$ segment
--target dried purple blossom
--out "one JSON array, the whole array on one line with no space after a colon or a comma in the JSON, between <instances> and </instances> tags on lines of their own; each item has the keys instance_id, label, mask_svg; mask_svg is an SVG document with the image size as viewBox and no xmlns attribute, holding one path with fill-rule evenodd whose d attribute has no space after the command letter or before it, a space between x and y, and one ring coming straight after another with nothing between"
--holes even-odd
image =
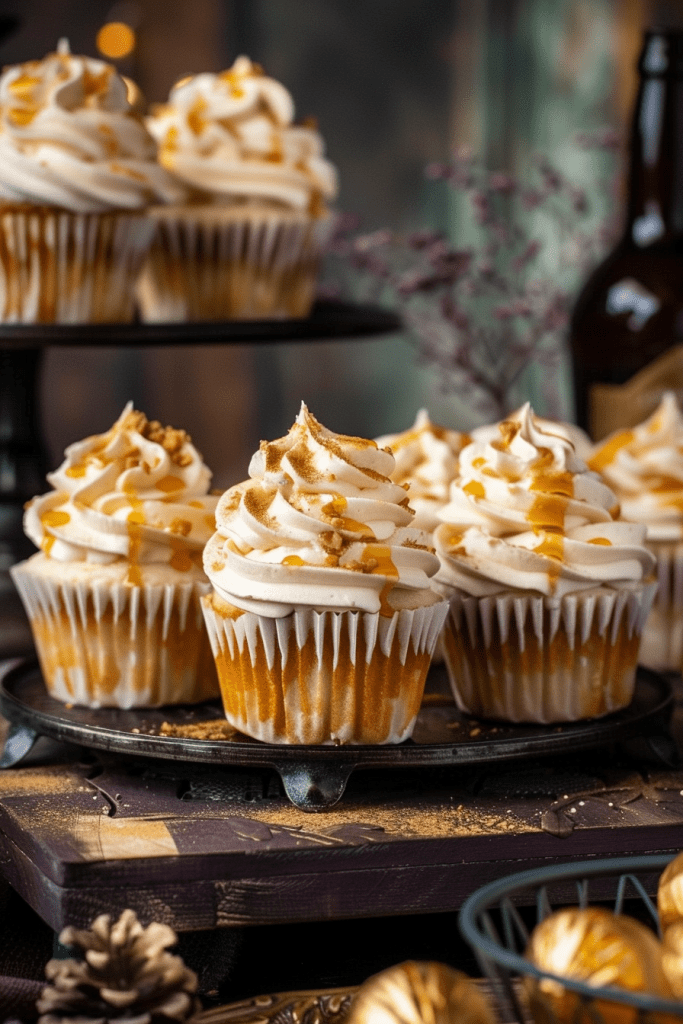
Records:
<instances>
[{"instance_id":1,"label":"dried purple blossom","mask_svg":"<svg viewBox=\"0 0 683 1024\"><path fill-rule=\"evenodd\" d=\"M385 229L347 239L345 254L347 266L360 273L366 299L387 299L400 310L405 325L415 341L419 361L435 368L443 392L459 395L479 417L498 418L510 410L511 392L522 373L533 363L552 371L559 368L573 296L560 282L558 273L541 262L555 254L562 266L573 268L575 280L585 275L615 238L615 219L589 232L581 229L580 221L589 211L588 196L555 168L546 156L535 159L529 181L521 181L506 173L486 171L468 149L459 149L449 163L431 163L424 172L430 180L443 180L466 197L482 242L470 249L454 248L441 231L421 230L404 237ZM548 416L561 414L556 372L545 372L542 383ZM593 137L583 136L579 144L614 152L616 134L605 131ZM538 234L539 215L554 227L544 246Z\"/></svg>"}]
</instances>

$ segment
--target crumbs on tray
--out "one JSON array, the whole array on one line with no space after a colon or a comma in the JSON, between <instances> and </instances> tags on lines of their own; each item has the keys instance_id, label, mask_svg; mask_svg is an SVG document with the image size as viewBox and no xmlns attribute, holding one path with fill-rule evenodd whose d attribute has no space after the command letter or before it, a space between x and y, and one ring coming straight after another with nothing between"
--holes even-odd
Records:
<instances>
[{"instance_id":1,"label":"crumbs on tray","mask_svg":"<svg viewBox=\"0 0 683 1024\"><path fill-rule=\"evenodd\" d=\"M237 734L237 730L225 719L213 719L184 725L163 722L159 729L159 735L192 739L219 740L232 740Z\"/></svg>"}]
</instances>

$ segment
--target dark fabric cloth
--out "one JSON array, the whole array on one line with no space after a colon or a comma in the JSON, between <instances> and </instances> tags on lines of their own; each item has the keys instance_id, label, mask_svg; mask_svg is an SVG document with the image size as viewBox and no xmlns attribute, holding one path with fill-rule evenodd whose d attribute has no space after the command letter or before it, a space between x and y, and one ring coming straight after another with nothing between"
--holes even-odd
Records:
<instances>
[{"instance_id":1,"label":"dark fabric cloth","mask_svg":"<svg viewBox=\"0 0 683 1024\"><path fill-rule=\"evenodd\" d=\"M14 1019L29 1024L38 1017L35 1002L45 984L45 965L53 954L54 932L4 881L0 885L0 1024L7 1024Z\"/></svg>"},{"instance_id":2,"label":"dark fabric cloth","mask_svg":"<svg viewBox=\"0 0 683 1024\"><path fill-rule=\"evenodd\" d=\"M44 982L18 977L0 975L0 1020L5 1024L18 1020L26 1024L36 1019L38 1015L35 1004L44 986Z\"/></svg>"}]
</instances>

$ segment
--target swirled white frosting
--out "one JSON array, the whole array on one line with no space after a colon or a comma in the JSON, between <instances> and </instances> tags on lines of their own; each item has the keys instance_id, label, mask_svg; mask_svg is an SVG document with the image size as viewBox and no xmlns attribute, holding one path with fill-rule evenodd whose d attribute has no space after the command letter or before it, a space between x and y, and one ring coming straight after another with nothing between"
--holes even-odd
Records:
<instances>
[{"instance_id":1,"label":"swirled white frosting","mask_svg":"<svg viewBox=\"0 0 683 1024\"><path fill-rule=\"evenodd\" d=\"M648 540L674 542L683 539L683 415L673 392L666 392L654 413L645 421L632 429L616 432L596 446L589 460L591 467L602 474L618 496L624 518L646 525Z\"/></svg>"},{"instance_id":2,"label":"swirled white frosting","mask_svg":"<svg viewBox=\"0 0 683 1024\"><path fill-rule=\"evenodd\" d=\"M587 462L593 450L593 442L587 433L578 426L572 423L540 417L534 413L534 422L544 431L555 432L559 431L570 440L576 454L582 461ZM469 430L471 440L487 442L499 439L500 435L500 421L495 423L483 425ZM523 406L505 416L505 420L512 421L518 420L522 416Z\"/></svg>"},{"instance_id":3,"label":"swirled white frosting","mask_svg":"<svg viewBox=\"0 0 683 1024\"><path fill-rule=\"evenodd\" d=\"M526 403L515 417L500 424L497 440L472 442L460 454L460 477L451 485L450 501L441 512L442 525L436 528L433 539L442 564L436 580L474 596L485 596L511 589L558 596L601 585L620 586L642 580L653 570L653 558L643 545L645 527L618 519L618 502L610 487L577 456L569 436L560 424L543 425Z\"/></svg>"},{"instance_id":4,"label":"swirled white frosting","mask_svg":"<svg viewBox=\"0 0 683 1024\"><path fill-rule=\"evenodd\" d=\"M185 432L151 422L129 403L111 430L68 446L63 464L47 478L55 490L32 500L26 509L24 523L26 534L51 558L62 562L79 561L104 564L120 560L129 561L128 583L140 583L139 564L165 563L183 572L201 567L201 551L214 530L217 496L208 495L211 474Z\"/></svg>"},{"instance_id":5,"label":"swirled white frosting","mask_svg":"<svg viewBox=\"0 0 683 1024\"><path fill-rule=\"evenodd\" d=\"M450 484L458 474L459 453L471 440L470 435L433 424L426 409L420 409L414 424L408 431L386 435L376 438L377 446L390 448L397 462L390 476L395 482L407 485L409 502L415 513L414 525L430 533L440 523L438 512L448 501Z\"/></svg>"},{"instance_id":6,"label":"swirled white frosting","mask_svg":"<svg viewBox=\"0 0 683 1024\"><path fill-rule=\"evenodd\" d=\"M249 467L250 479L229 489L220 498L216 514L217 530L204 551L204 568L218 594L237 607L271 617L287 616L297 605L329 610L358 609L392 615L395 608L431 603L436 599L429 580L439 566L426 534L412 526L413 515L404 488L388 478L394 466L394 457L370 440L336 434L320 425L303 404L296 421L285 438L261 444Z\"/></svg>"},{"instance_id":7,"label":"swirled white frosting","mask_svg":"<svg viewBox=\"0 0 683 1024\"><path fill-rule=\"evenodd\" d=\"M167 104L158 106L147 119L147 126L159 143L159 159L167 169L195 191L202 202L229 203L251 201L274 203L290 208L318 213L324 209L323 201L333 199L337 192L336 168L325 158L323 139L312 126L293 124L294 106L290 93L279 82L266 76L258 65L241 55L230 69L217 74L203 73L182 80L173 87Z\"/></svg>"},{"instance_id":8,"label":"swirled white frosting","mask_svg":"<svg viewBox=\"0 0 683 1024\"><path fill-rule=\"evenodd\" d=\"M0 202L52 206L80 213L98 213L114 210L138 210L152 203L180 202L187 193L156 160L156 144L128 100L126 83L113 66L100 60L70 54L66 43L60 43L59 51L37 60L5 68L0 78Z\"/></svg>"}]
</instances>

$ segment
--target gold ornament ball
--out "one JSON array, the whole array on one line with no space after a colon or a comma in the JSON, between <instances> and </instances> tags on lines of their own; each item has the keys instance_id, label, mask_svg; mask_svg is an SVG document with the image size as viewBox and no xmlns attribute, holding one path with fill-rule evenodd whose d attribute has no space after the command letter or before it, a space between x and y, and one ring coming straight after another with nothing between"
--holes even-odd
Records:
<instances>
[{"instance_id":1,"label":"gold ornament ball","mask_svg":"<svg viewBox=\"0 0 683 1024\"><path fill-rule=\"evenodd\" d=\"M681 853L669 863L660 877L657 896L657 903L662 935L666 932L670 925L683 918L683 853Z\"/></svg>"},{"instance_id":2,"label":"gold ornament ball","mask_svg":"<svg viewBox=\"0 0 683 1024\"><path fill-rule=\"evenodd\" d=\"M676 998L683 999L683 919L669 926L663 934L663 968Z\"/></svg>"},{"instance_id":3,"label":"gold ornament ball","mask_svg":"<svg viewBox=\"0 0 683 1024\"><path fill-rule=\"evenodd\" d=\"M365 981L354 997L346 1024L496 1024L496 1017L486 997L468 976L446 965L433 962L406 961L374 975Z\"/></svg>"},{"instance_id":4,"label":"gold ornament ball","mask_svg":"<svg viewBox=\"0 0 683 1024\"><path fill-rule=\"evenodd\" d=\"M526 951L526 956L538 969L598 988L610 987L634 993L644 993L660 999L674 999L673 993L663 969L661 944L652 931L636 920L598 907L565 909L552 914L535 928ZM525 977L525 986L533 1018L539 1024L635 1024L644 1020L651 1024L673 1024L674 1018L667 1014L653 1013L641 1018L636 1007L598 997L587 1002L578 994L552 979Z\"/></svg>"}]
</instances>

